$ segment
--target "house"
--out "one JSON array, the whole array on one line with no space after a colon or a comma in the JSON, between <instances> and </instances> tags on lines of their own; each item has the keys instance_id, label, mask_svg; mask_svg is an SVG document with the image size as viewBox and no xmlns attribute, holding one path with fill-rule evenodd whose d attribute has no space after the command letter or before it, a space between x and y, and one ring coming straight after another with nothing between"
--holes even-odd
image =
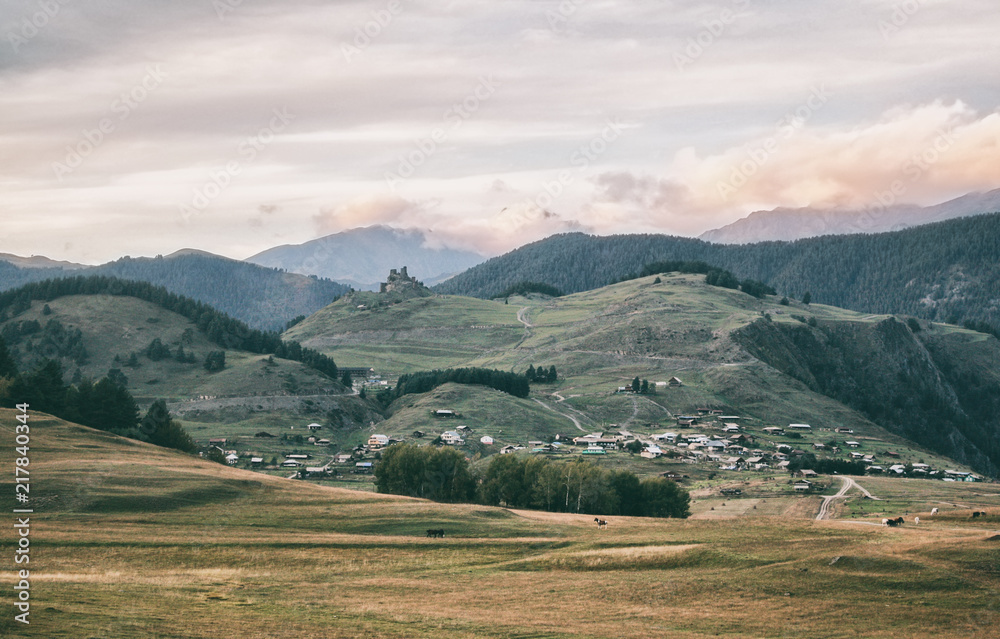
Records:
<instances>
[{"instance_id":1,"label":"house","mask_svg":"<svg viewBox=\"0 0 1000 639\"><path fill-rule=\"evenodd\" d=\"M727 448L728 444L725 442L716 440L705 442L705 448L711 451L719 452L723 451Z\"/></svg>"},{"instance_id":2,"label":"house","mask_svg":"<svg viewBox=\"0 0 1000 639\"><path fill-rule=\"evenodd\" d=\"M723 423L723 432L728 433L739 433L741 430L739 425L734 423Z\"/></svg>"},{"instance_id":3,"label":"house","mask_svg":"<svg viewBox=\"0 0 1000 639\"><path fill-rule=\"evenodd\" d=\"M588 446L588 448L580 452L585 455L602 455L606 454L606 450L599 446Z\"/></svg>"},{"instance_id":4,"label":"house","mask_svg":"<svg viewBox=\"0 0 1000 639\"><path fill-rule=\"evenodd\" d=\"M669 379L667 383L670 387L679 387L684 386L682 382L678 377L674 376Z\"/></svg>"},{"instance_id":5,"label":"house","mask_svg":"<svg viewBox=\"0 0 1000 639\"><path fill-rule=\"evenodd\" d=\"M281 467L286 468L297 468L303 465L303 463L297 460L293 459L286 459L281 465Z\"/></svg>"},{"instance_id":6,"label":"house","mask_svg":"<svg viewBox=\"0 0 1000 639\"><path fill-rule=\"evenodd\" d=\"M495 439L490 436L486 435L480 438L480 442L485 445L492 445L494 444L494 440Z\"/></svg>"},{"instance_id":7,"label":"house","mask_svg":"<svg viewBox=\"0 0 1000 639\"><path fill-rule=\"evenodd\" d=\"M855 460L859 459L863 459L865 457L864 453L859 452L855 451L853 451L849 453L850 458Z\"/></svg>"},{"instance_id":8,"label":"house","mask_svg":"<svg viewBox=\"0 0 1000 639\"><path fill-rule=\"evenodd\" d=\"M334 462L340 464L348 463L352 460L352 455L347 453L341 453L334 456Z\"/></svg>"},{"instance_id":9,"label":"house","mask_svg":"<svg viewBox=\"0 0 1000 639\"><path fill-rule=\"evenodd\" d=\"M873 454L868 454L863 456L862 460L866 463L874 463L875 461L875 455Z\"/></svg>"},{"instance_id":10,"label":"house","mask_svg":"<svg viewBox=\"0 0 1000 639\"><path fill-rule=\"evenodd\" d=\"M467 434L471 432L471 429L466 425L459 425L455 430L462 434Z\"/></svg>"},{"instance_id":11,"label":"house","mask_svg":"<svg viewBox=\"0 0 1000 639\"><path fill-rule=\"evenodd\" d=\"M434 416L440 418L452 418L456 417L456 413L452 410L446 409L439 409L434 412Z\"/></svg>"},{"instance_id":12,"label":"house","mask_svg":"<svg viewBox=\"0 0 1000 639\"><path fill-rule=\"evenodd\" d=\"M806 469L802 469L797 472L796 475L798 477L815 479L818 475L814 470Z\"/></svg>"},{"instance_id":13,"label":"house","mask_svg":"<svg viewBox=\"0 0 1000 639\"><path fill-rule=\"evenodd\" d=\"M307 454L285 454L286 459L299 460L308 460L311 456Z\"/></svg>"},{"instance_id":14,"label":"house","mask_svg":"<svg viewBox=\"0 0 1000 639\"><path fill-rule=\"evenodd\" d=\"M239 460L239 455L231 453L225 457L226 463L230 465L235 465Z\"/></svg>"},{"instance_id":15,"label":"house","mask_svg":"<svg viewBox=\"0 0 1000 639\"><path fill-rule=\"evenodd\" d=\"M224 446L227 442L227 438L213 438L209 440L209 446Z\"/></svg>"},{"instance_id":16,"label":"house","mask_svg":"<svg viewBox=\"0 0 1000 639\"><path fill-rule=\"evenodd\" d=\"M735 444L739 444L748 443L751 439L744 434L738 434L728 438L728 441Z\"/></svg>"},{"instance_id":17,"label":"house","mask_svg":"<svg viewBox=\"0 0 1000 639\"><path fill-rule=\"evenodd\" d=\"M368 474L372 472L374 466L373 462L356 462L354 472L356 474Z\"/></svg>"},{"instance_id":18,"label":"house","mask_svg":"<svg viewBox=\"0 0 1000 639\"><path fill-rule=\"evenodd\" d=\"M826 445L818 442L813 444L813 448L816 450L824 450L826 447Z\"/></svg>"},{"instance_id":19,"label":"house","mask_svg":"<svg viewBox=\"0 0 1000 639\"><path fill-rule=\"evenodd\" d=\"M671 443L676 442L678 437L677 433L667 432L662 434L654 435L651 438L656 441L666 441Z\"/></svg>"},{"instance_id":20,"label":"house","mask_svg":"<svg viewBox=\"0 0 1000 639\"><path fill-rule=\"evenodd\" d=\"M327 475L329 470L325 467L310 467L306 466L305 471L310 475Z\"/></svg>"},{"instance_id":21,"label":"house","mask_svg":"<svg viewBox=\"0 0 1000 639\"><path fill-rule=\"evenodd\" d=\"M509 454L517 451L518 450L523 450L524 448L523 446L507 445L500 449L500 454Z\"/></svg>"},{"instance_id":22,"label":"house","mask_svg":"<svg viewBox=\"0 0 1000 639\"><path fill-rule=\"evenodd\" d=\"M688 476L678 473L674 471L666 471L668 472L661 473L660 476L666 479L677 481L688 478Z\"/></svg>"},{"instance_id":23,"label":"house","mask_svg":"<svg viewBox=\"0 0 1000 639\"><path fill-rule=\"evenodd\" d=\"M263 464L264 461L262 457L252 457L251 460L251 464L254 465L259 465Z\"/></svg>"},{"instance_id":24,"label":"house","mask_svg":"<svg viewBox=\"0 0 1000 639\"><path fill-rule=\"evenodd\" d=\"M329 446L331 445L331 441L329 439L323 438L316 441L315 445L324 447Z\"/></svg>"},{"instance_id":25,"label":"house","mask_svg":"<svg viewBox=\"0 0 1000 639\"><path fill-rule=\"evenodd\" d=\"M891 458L898 458L900 457L899 453L892 451L885 451L883 454Z\"/></svg>"},{"instance_id":26,"label":"house","mask_svg":"<svg viewBox=\"0 0 1000 639\"><path fill-rule=\"evenodd\" d=\"M803 480L796 481L793 485L794 490L799 491L808 491L813 487L813 483L807 480L803 479Z\"/></svg>"},{"instance_id":27,"label":"house","mask_svg":"<svg viewBox=\"0 0 1000 639\"><path fill-rule=\"evenodd\" d=\"M773 436L779 436L784 434L784 429L779 427L766 427L761 430L767 434Z\"/></svg>"},{"instance_id":28,"label":"house","mask_svg":"<svg viewBox=\"0 0 1000 639\"><path fill-rule=\"evenodd\" d=\"M648 445L640 454L641 457L646 458L653 459L662 456L663 452L658 446L652 445Z\"/></svg>"},{"instance_id":29,"label":"house","mask_svg":"<svg viewBox=\"0 0 1000 639\"><path fill-rule=\"evenodd\" d=\"M677 423L678 427L687 428L693 427L697 420L694 418L685 418L677 417Z\"/></svg>"},{"instance_id":30,"label":"house","mask_svg":"<svg viewBox=\"0 0 1000 639\"><path fill-rule=\"evenodd\" d=\"M844 444L850 448L858 448L862 445L859 442L855 441L851 440L853 441L846 441Z\"/></svg>"},{"instance_id":31,"label":"house","mask_svg":"<svg viewBox=\"0 0 1000 639\"><path fill-rule=\"evenodd\" d=\"M307 426L307 430L313 431L317 431L323 429L322 425L316 423L312 423Z\"/></svg>"},{"instance_id":32,"label":"house","mask_svg":"<svg viewBox=\"0 0 1000 639\"><path fill-rule=\"evenodd\" d=\"M447 445L459 445L464 444L464 439L455 431L446 431L440 435L442 442Z\"/></svg>"},{"instance_id":33,"label":"house","mask_svg":"<svg viewBox=\"0 0 1000 639\"><path fill-rule=\"evenodd\" d=\"M368 447L373 450L378 450L383 448L389 444L389 437L382 434L372 434L369 438L367 444Z\"/></svg>"},{"instance_id":34,"label":"house","mask_svg":"<svg viewBox=\"0 0 1000 639\"><path fill-rule=\"evenodd\" d=\"M788 429L794 431L800 432L807 431L811 431L811 425L805 424L789 424Z\"/></svg>"},{"instance_id":35,"label":"house","mask_svg":"<svg viewBox=\"0 0 1000 639\"><path fill-rule=\"evenodd\" d=\"M840 427L838 427L834 429L836 433L850 434L854 434L854 430L850 428Z\"/></svg>"}]
</instances>

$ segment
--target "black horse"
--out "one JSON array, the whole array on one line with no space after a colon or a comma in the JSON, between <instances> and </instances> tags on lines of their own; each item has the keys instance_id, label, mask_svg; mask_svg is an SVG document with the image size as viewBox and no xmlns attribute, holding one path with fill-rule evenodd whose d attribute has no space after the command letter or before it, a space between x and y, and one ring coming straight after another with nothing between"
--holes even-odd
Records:
<instances>
[{"instance_id":1,"label":"black horse","mask_svg":"<svg viewBox=\"0 0 1000 639\"><path fill-rule=\"evenodd\" d=\"M428 529L426 532L426 536L432 538L443 538L445 534L444 529Z\"/></svg>"}]
</instances>

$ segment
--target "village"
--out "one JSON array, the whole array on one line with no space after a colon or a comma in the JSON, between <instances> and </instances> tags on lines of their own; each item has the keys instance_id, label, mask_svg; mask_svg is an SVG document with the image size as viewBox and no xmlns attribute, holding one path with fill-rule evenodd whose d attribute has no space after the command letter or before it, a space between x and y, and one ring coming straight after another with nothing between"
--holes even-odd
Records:
<instances>
[{"instance_id":1,"label":"village","mask_svg":"<svg viewBox=\"0 0 1000 639\"><path fill-rule=\"evenodd\" d=\"M680 482L688 480L695 469L711 476L787 475L790 491L809 492L825 487L816 480L823 474L864 474L971 482L982 481L982 477L968 471L936 467L921 460L904 459L883 440L855 433L851 428L814 426L810 424L760 425L759 420L728 414L721 408L701 407L689 414L677 415L668 423L650 423L626 429L611 425L605 430L576 435L557 434L549 440L503 441L498 434L478 434L467 424L443 427L437 432L414 430L406 437L374 432L352 448L331 453L332 439L323 436L324 425L311 423L277 436L263 430L251 438L213 438L203 453L229 465L301 479L338 479L368 489L382 451L393 444L406 442L455 447L465 451L467 457L514 454L541 455L570 459L577 457L611 461L622 456L646 465L641 469ZM388 384L368 368L350 369L358 375L360 388L384 387ZM450 408L435 408L431 416L438 422L461 422L462 414ZM680 387L683 383L675 376L665 382L653 382L654 387ZM613 393L634 393L632 385L614 388ZM265 447L274 451L274 444L292 451L264 453Z\"/></svg>"}]
</instances>

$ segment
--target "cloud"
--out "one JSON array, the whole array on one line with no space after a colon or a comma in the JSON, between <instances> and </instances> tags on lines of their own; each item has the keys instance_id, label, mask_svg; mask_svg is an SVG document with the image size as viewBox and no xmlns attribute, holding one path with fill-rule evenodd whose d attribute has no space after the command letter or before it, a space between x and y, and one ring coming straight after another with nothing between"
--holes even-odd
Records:
<instances>
[{"instance_id":1,"label":"cloud","mask_svg":"<svg viewBox=\"0 0 1000 639\"><path fill-rule=\"evenodd\" d=\"M396 196L366 196L356 198L344 204L321 210L313 219L316 231L320 236L354 228L382 224L393 226L405 226L420 219L426 212L422 205Z\"/></svg>"},{"instance_id":2,"label":"cloud","mask_svg":"<svg viewBox=\"0 0 1000 639\"><path fill-rule=\"evenodd\" d=\"M679 151L661 177L609 171L594 178L595 202L651 212L651 220L663 220L669 229L693 231L757 210L781 207L861 208L875 204L891 192L895 202L933 204L970 191L987 190L1000 186L996 167L1000 165L1000 112L979 113L961 101L934 103L890 109L875 121L856 126L816 126L786 120L769 135L750 139L716 153L701 155L692 146Z\"/></svg>"}]
</instances>

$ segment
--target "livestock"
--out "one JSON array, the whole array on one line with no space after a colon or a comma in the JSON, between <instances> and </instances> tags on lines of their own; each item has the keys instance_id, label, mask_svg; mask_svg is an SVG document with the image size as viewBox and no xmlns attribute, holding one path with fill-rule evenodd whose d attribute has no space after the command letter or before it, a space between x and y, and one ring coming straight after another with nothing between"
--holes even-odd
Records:
<instances>
[{"instance_id":1,"label":"livestock","mask_svg":"<svg viewBox=\"0 0 1000 639\"><path fill-rule=\"evenodd\" d=\"M982 516L986 516L987 513L984 511L976 511L972 513L972 518L978 518Z\"/></svg>"},{"instance_id":2,"label":"livestock","mask_svg":"<svg viewBox=\"0 0 1000 639\"><path fill-rule=\"evenodd\" d=\"M931 513L931 515L935 515L938 514L939 510L936 506L935 508L932 508Z\"/></svg>"},{"instance_id":3,"label":"livestock","mask_svg":"<svg viewBox=\"0 0 1000 639\"><path fill-rule=\"evenodd\" d=\"M607 528L608 522L605 520L600 519L595 517L594 521L598 524L598 528Z\"/></svg>"},{"instance_id":4,"label":"livestock","mask_svg":"<svg viewBox=\"0 0 1000 639\"><path fill-rule=\"evenodd\" d=\"M915 518L914 516L914 523L918 525L919 525L920 521L920 519L917 515Z\"/></svg>"},{"instance_id":5,"label":"livestock","mask_svg":"<svg viewBox=\"0 0 1000 639\"><path fill-rule=\"evenodd\" d=\"M443 538L445 534L444 529L429 529L425 532L427 537L436 538Z\"/></svg>"}]
</instances>

